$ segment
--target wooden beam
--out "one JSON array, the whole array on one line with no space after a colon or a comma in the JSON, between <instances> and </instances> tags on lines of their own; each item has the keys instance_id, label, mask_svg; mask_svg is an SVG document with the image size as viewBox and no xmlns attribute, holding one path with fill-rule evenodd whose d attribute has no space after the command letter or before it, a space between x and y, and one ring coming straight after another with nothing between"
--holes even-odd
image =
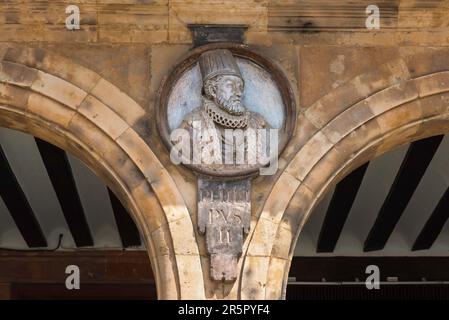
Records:
<instances>
[{"instance_id":1,"label":"wooden beam","mask_svg":"<svg viewBox=\"0 0 449 320\"><path fill-rule=\"evenodd\" d=\"M369 163L366 163L352 172L341 181L337 185L327 210L326 214L320 233L317 248L317 252L333 252L350 211L359 189Z\"/></svg>"},{"instance_id":2,"label":"wooden beam","mask_svg":"<svg viewBox=\"0 0 449 320\"><path fill-rule=\"evenodd\" d=\"M378 266L380 270L380 281L386 281L388 277L398 277L399 281L420 281L424 278L428 281L449 281L449 257L445 256L437 257L416 257L396 256L382 257L384 256L344 257L306 257L294 256L292 261L289 273L289 277L295 277L296 281L307 282L321 282L323 278L330 282L350 282L359 279L363 285L368 275L365 271L367 266L372 265Z\"/></svg>"},{"instance_id":3,"label":"wooden beam","mask_svg":"<svg viewBox=\"0 0 449 320\"><path fill-rule=\"evenodd\" d=\"M412 248L413 251L420 250L430 249L433 244L442 230L449 217L449 187L443 195L429 218L417 238Z\"/></svg>"},{"instance_id":4,"label":"wooden beam","mask_svg":"<svg viewBox=\"0 0 449 320\"><path fill-rule=\"evenodd\" d=\"M93 246L94 244L93 240L85 215L77 189L71 168L65 151L45 141L35 138L36 143L51 181L71 233L75 242L78 247Z\"/></svg>"},{"instance_id":5,"label":"wooden beam","mask_svg":"<svg viewBox=\"0 0 449 320\"><path fill-rule=\"evenodd\" d=\"M58 251L54 252L48 251L20 251L0 250L0 299L117 299L156 299L156 288L147 251L112 251L106 250ZM65 269L69 265L76 265L80 271L80 290L67 290L65 283L68 276Z\"/></svg>"},{"instance_id":6,"label":"wooden beam","mask_svg":"<svg viewBox=\"0 0 449 320\"><path fill-rule=\"evenodd\" d=\"M108 187L108 192L110 199L113 211L117 226L121 239L123 247L140 246L141 242L139 231L136 225L127 211L123 206L119 200Z\"/></svg>"},{"instance_id":7,"label":"wooden beam","mask_svg":"<svg viewBox=\"0 0 449 320\"><path fill-rule=\"evenodd\" d=\"M64 284L67 277L65 270L68 265L77 265L80 270L80 277L83 284L133 283L138 284L143 284L154 283L154 279L148 254L145 250L134 250L130 251L116 250L48 251L20 251L0 250L0 283L59 283Z\"/></svg>"},{"instance_id":8,"label":"wooden beam","mask_svg":"<svg viewBox=\"0 0 449 320\"><path fill-rule=\"evenodd\" d=\"M383 249L385 245L416 189L440 144L444 136L440 135L413 142L410 146L403 161L393 184L373 225L365 242L364 247L364 252L379 250Z\"/></svg>"},{"instance_id":9,"label":"wooden beam","mask_svg":"<svg viewBox=\"0 0 449 320\"><path fill-rule=\"evenodd\" d=\"M11 285L10 296L10 300L141 300L156 300L157 296L156 289L154 284L117 283L105 284L89 284L81 283L80 290L67 290L64 283L53 284L41 283L15 283Z\"/></svg>"},{"instance_id":10,"label":"wooden beam","mask_svg":"<svg viewBox=\"0 0 449 320\"><path fill-rule=\"evenodd\" d=\"M9 211L22 236L29 247L33 248L40 247L47 247L47 242L40 225L24 193L11 168L4 152L0 145L0 195Z\"/></svg>"},{"instance_id":11,"label":"wooden beam","mask_svg":"<svg viewBox=\"0 0 449 320\"><path fill-rule=\"evenodd\" d=\"M43 251L12 251L0 250L0 283L64 283L67 276L65 272L65 267L72 264L79 266L82 284L108 284L112 283L155 284L148 254L145 250L113 251L98 250L64 251L47 252ZM449 257L324 257L308 257L294 256L292 260L289 276L295 277L297 281L309 282L321 282L323 277L328 281L354 281L356 277L362 282L368 276L365 271L368 265L378 265L381 271L381 280L385 281L388 277L398 277L400 281L420 281L424 278L429 281L449 281Z\"/></svg>"},{"instance_id":12,"label":"wooden beam","mask_svg":"<svg viewBox=\"0 0 449 320\"><path fill-rule=\"evenodd\" d=\"M334 302L344 300L346 304L349 301L362 301L373 300L392 301L405 300L411 302L408 300L428 301L441 300L441 302L449 300L449 286L445 284L429 284L425 283L419 284L409 284L381 285L379 290L368 290L363 282L359 284L327 285L325 283L318 285L287 285L286 300L328 301L332 301L334 305L342 305ZM412 313L412 309L406 309Z\"/></svg>"},{"instance_id":13,"label":"wooden beam","mask_svg":"<svg viewBox=\"0 0 449 320\"><path fill-rule=\"evenodd\" d=\"M11 287L9 283L0 283L0 300L9 300L11 297L10 291L10 287Z\"/></svg>"}]
</instances>

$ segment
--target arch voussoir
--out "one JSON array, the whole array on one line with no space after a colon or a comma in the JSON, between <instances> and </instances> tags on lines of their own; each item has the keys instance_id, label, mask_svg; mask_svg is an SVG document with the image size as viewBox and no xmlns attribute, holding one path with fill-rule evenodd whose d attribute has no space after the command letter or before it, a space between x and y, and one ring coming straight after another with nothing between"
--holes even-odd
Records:
<instances>
[{"instance_id":1,"label":"arch voussoir","mask_svg":"<svg viewBox=\"0 0 449 320\"><path fill-rule=\"evenodd\" d=\"M77 67L71 62L67 67L65 58L58 62L59 58L39 49L9 49L3 57L9 61L0 61L0 124L31 133L72 152L86 162L98 175L106 180L119 195L124 204L128 206L145 238L149 254L153 263L159 298L204 298L204 283L201 268L201 261L192 222L183 198L172 178L150 148L131 127L145 116L145 111L127 95L92 71L82 67ZM161 254L153 236L156 230L167 233L164 237L169 240L168 254ZM178 246L183 250L174 250ZM21 61L27 65L17 63Z\"/></svg>"},{"instance_id":2,"label":"arch voussoir","mask_svg":"<svg viewBox=\"0 0 449 320\"><path fill-rule=\"evenodd\" d=\"M261 245L265 248L264 256L269 251L269 262L265 274L259 272L257 277L243 277L241 286L256 289L256 283L265 284L264 297L273 299L285 297L285 292L288 270L298 236L311 211L324 193L357 166L401 144L431 135L449 131L449 72L439 72L414 79L406 77L403 81L377 91L361 100L353 99L349 106L338 108L340 112L334 113L330 112L321 118L326 101L333 100L340 104L331 94L320 100L304 113L304 117L317 129L311 136L298 150L279 177L265 203L260 218L263 219L280 211L276 208L285 208L276 224L277 229L262 240L257 237L253 237L248 247L247 257L255 254ZM287 192L288 196L279 198L275 190L285 185L286 174L293 177L300 183L293 192ZM251 263L245 261L242 270L243 275L251 267ZM263 224L257 222L254 234L260 233L259 229L264 229Z\"/></svg>"}]
</instances>

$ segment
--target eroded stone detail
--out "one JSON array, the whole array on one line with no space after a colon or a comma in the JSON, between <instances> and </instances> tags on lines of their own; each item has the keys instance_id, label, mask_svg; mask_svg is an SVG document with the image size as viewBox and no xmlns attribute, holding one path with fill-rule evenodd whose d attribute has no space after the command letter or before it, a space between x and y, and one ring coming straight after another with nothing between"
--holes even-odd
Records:
<instances>
[{"instance_id":1,"label":"eroded stone detail","mask_svg":"<svg viewBox=\"0 0 449 320\"><path fill-rule=\"evenodd\" d=\"M206 235L206 240L207 250L211 257L211 277L215 280L220 280L231 281L237 279L237 261L242 252L243 239L244 235L248 233L250 229L251 206L250 199L250 191L251 183L249 179L238 181L220 181L208 179L207 177L200 177L198 180L198 227L200 232Z\"/></svg>"}]
</instances>

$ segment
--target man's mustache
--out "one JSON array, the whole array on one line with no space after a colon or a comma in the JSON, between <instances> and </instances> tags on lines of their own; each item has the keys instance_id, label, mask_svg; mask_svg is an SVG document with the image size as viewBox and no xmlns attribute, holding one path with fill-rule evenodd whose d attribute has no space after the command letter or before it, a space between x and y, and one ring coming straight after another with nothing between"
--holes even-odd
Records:
<instances>
[{"instance_id":1,"label":"man's mustache","mask_svg":"<svg viewBox=\"0 0 449 320\"><path fill-rule=\"evenodd\" d=\"M236 96L232 96L227 100L223 99L219 99L219 105L224 109L230 113L234 115L241 115L245 110L241 102L241 97Z\"/></svg>"}]
</instances>

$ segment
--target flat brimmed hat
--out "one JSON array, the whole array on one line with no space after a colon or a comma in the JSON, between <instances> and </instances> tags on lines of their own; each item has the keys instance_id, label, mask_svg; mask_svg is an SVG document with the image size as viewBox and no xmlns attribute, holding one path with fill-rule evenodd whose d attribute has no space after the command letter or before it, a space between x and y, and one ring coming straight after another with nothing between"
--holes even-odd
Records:
<instances>
[{"instance_id":1,"label":"flat brimmed hat","mask_svg":"<svg viewBox=\"0 0 449 320\"><path fill-rule=\"evenodd\" d=\"M240 77L243 80L240 70L236 62L236 60L230 51L226 49L214 49L216 50L205 51L199 58L199 65L203 80L203 83L212 78L218 75L231 75Z\"/></svg>"}]
</instances>

